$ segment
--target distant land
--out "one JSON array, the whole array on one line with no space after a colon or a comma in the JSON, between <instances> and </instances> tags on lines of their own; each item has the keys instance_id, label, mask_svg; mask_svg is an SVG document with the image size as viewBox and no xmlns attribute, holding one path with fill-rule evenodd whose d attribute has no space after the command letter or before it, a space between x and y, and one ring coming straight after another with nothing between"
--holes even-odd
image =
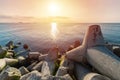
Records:
<instances>
[{"instance_id":1,"label":"distant land","mask_svg":"<svg viewBox=\"0 0 120 80\"><path fill-rule=\"evenodd\" d=\"M65 23L74 23L77 21L70 19L72 18L61 16L57 16L51 17L53 16L39 18L35 17L31 17L17 16L12 16L0 15L0 23L47 23L52 22Z\"/></svg>"}]
</instances>

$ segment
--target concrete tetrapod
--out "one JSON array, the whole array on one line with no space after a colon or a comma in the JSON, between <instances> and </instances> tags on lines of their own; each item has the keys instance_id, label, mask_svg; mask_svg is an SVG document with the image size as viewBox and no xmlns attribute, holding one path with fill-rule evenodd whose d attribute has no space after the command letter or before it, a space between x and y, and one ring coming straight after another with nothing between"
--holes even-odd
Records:
<instances>
[{"instance_id":1,"label":"concrete tetrapod","mask_svg":"<svg viewBox=\"0 0 120 80\"><path fill-rule=\"evenodd\" d=\"M117 56L112 52L105 47L105 44L104 39L102 34L101 29L99 25L93 25L89 27L84 39L82 45L66 53L66 57L69 59L79 62L81 62L85 59L83 58L86 58L88 62L102 74L103 74L111 78L112 79L116 80L120 80L120 60L118 56Z\"/></svg>"}]
</instances>

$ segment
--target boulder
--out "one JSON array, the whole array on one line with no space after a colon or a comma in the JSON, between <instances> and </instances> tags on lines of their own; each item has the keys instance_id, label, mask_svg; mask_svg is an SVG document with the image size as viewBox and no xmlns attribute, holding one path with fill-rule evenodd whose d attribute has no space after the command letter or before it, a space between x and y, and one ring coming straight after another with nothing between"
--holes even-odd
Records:
<instances>
[{"instance_id":1,"label":"boulder","mask_svg":"<svg viewBox=\"0 0 120 80\"><path fill-rule=\"evenodd\" d=\"M8 51L2 48L0 48L0 58L4 58L6 56L7 52Z\"/></svg>"},{"instance_id":2,"label":"boulder","mask_svg":"<svg viewBox=\"0 0 120 80\"><path fill-rule=\"evenodd\" d=\"M28 58L33 59L39 60L38 59L41 54L42 53L36 52L29 52L28 57Z\"/></svg>"},{"instance_id":3,"label":"boulder","mask_svg":"<svg viewBox=\"0 0 120 80\"><path fill-rule=\"evenodd\" d=\"M6 61L4 59L0 59L0 71L3 70L3 69L6 65Z\"/></svg>"},{"instance_id":4,"label":"boulder","mask_svg":"<svg viewBox=\"0 0 120 80\"><path fill-rule=\"evenodd\" d=\"M25 50L30 50L29 46L26 44L24 44L23 47Z\"/></svg>"},{"instance_id":5,"label":"boulder","mask_svg":"<svg viewBox=\"0 0 120 80\"><path fill-rule=\"evenodd\" d=\"M53 61L44 61L42 67L41 72L43 76L49 76L53 74L55 69L55 65Z\"/></svg>"},{"instance_id":6,"label":"boulder","mask_svg":"<svg viewBox=\"0 0 120 80\"><path fill-rule=\"evenodd\" d=\"M26 60L23 56L18 56L20 57L17 57L19 64L23 64L27 61Z\"/></svg>"},{"instance_id":7,"label":"boulder","mask_svg":"<svg viewBox=\"0 0 120 80\"><path fill-rule=\"evenodd\" d=\"M27 70L28 69L23 66L19 68L19 69L21 73L21 75L25 75L26 74L30 72Z\"/></svg>"},{"instance_id":8,"label":"boulder","mask_svg":"<svg viewBox=\"0 0 120 80\"><path fill-rule=\"evenodd\" d=\"M36 70L40 72L41 72L42 64L43 66L43 61L41 61L35 65L32 69L32 70Z\"/></svg>"},{"instance_id":9,"label":"boulder","mask_svg":"<svg viewBox=\"0 0 120 80\"><path fill-rule=\"evenodd\" d=\"M34 62L26 68L29 69L27 70L32 71L32 69L37 63L37 61Z\"/></svg>"},{"instance_id":10,"label":"boulder","mask_svg":"<svg viewBox=\"0 0 120 80\"><path fill-rule=\"evenodd\" d=\"M15 68L7 66L1 73L0 76L0 80L19 80L21 76L21 74L19 70Z\"/></svg>"},{"instance_id":11,"label":"boulder","mask_svg":"<svg viewBox=\"0 0 120 80\"><path fill-rule=\"evenodd\" d=\"M29 73L24 75L19 79L22 80L41 80L41 75L42 77L41 73L40 73L37 71L33 71Z\"/></svg>"},{"instance_id":12,"label":"boulder","mask_svg":"<svg viewBox=\"0 0 120 80\"><path fill-rule=\"evenodd\" d=\"M17 59L5 58L3 59L5 60L7 65L12 66L16 65L17 63L18 65L18 60Z\"/></svg>"}]
</instances>

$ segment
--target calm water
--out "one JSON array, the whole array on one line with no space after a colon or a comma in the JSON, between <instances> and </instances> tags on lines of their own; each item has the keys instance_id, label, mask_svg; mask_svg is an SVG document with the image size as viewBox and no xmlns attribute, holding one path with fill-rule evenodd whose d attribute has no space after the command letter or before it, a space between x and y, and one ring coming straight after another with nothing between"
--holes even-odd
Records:
<instances>
[{"instance_id":1,"label":"calm water","mask_svg":"<svg viewBox=\"0 0 120 80\"><path fill-rule=\"evenodd\" d=\"M73 44L74 41L78 40L82 40L84 36L85 32L88 26L92 24L58 24L54 23L48 24L25 24L19 23L17 24L0 24L0 45L4 46L8 41L12 40L16 42L20 42L29 44L32 50L35 51L40 51L44 49L52 47L56 45L60 46L61 47L67 49L69 45ZM102 28L103 35L106 41L113 43L120 44L120 24L116 23L112 24L113 23L109 24L99 24Z\"/></svg>"}]
</instances>

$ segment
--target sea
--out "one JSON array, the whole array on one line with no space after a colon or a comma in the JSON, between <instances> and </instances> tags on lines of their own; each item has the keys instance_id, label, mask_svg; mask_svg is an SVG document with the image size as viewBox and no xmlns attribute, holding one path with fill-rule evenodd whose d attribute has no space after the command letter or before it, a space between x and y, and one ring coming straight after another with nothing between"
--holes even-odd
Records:
<instances>
[{"instance_id":1,"label":"sea","mask_svg":"<svg viewBox=\"0 0 120 80\"><path fill-rule=\"evenodd\" d=\"M68 47L73 44L74 44L74 42L79 40L82 43L84 36L88 27L88 26L96 24L101 26L102 31L105 41L111 43L116 44L120 44L120 23L57 23L54 22L50 23L0 23L0 45L3 46L10 41L14 41L15 44L19 42L21 42L23 44L28 44L32 51L39 51L41 52L55 46L58 46L64 49L70 48Z\"/></svg>"}]
</instances>

